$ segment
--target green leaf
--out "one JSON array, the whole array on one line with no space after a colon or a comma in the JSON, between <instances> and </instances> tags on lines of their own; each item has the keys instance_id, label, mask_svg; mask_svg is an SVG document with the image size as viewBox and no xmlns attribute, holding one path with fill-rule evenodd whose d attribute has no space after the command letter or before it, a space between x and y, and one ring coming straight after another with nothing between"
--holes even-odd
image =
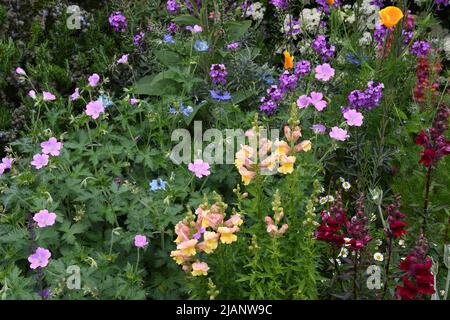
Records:
<instances>
[{"instance_id":1,"label":"green leaf","mask_svg":"<svg viewBox=\"0 0 450 320\"><path fill-rule=\"evenodd\" d=\"M181 15L174 18L173 21L174 22L180 25L201 25L201 21L197 18L193 16L189 15Z\"/></svg>"},{"instance_id":2,"label":"green leaf","mask_svg":"<svg viewBox=\"0 0 450 320\"><path fill-rule=\"evenodd\" d=\"M182 58L180 55L172 51L163 50L159 50L155 52L155 54L156 58L164 65L168 67L179 64Z\"/></svg>"},{"instance_id":3,"label":"green leaf","mask_svg":"<svg viewBox=\"0 0 450 320\"><path fill-rule=\"evenodd\" d=\"M245 20L243 21L232 21L225 23L224 28L225 26L226 34L228 35L228 39L229 41L238 40L247 32L253 22L250 20Z\"/></svg>"}]
</instances>

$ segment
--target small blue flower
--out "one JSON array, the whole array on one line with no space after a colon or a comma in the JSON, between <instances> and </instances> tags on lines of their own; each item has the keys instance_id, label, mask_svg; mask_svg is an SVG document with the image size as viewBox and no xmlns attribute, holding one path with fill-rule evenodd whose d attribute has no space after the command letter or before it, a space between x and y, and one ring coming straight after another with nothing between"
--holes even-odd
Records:
<instances>
[{"instance_id":1,"label":"small blue flower","mask_svg":"<svg viewBox=\"0 0 450 320\"><path fill-rule=\"evenodd\" d=\"M275 80L271 75L267 74L266 74L262 76L262 80L267 84L271 85L273 84Z\"/></svg>"},{"instance_id":2,"label":"small blue flower","mask_svg":"<svg viewBox=\"0 0 450 320\"><path fill-rule=\"evenodd\" d=\"M164 35L163 41L167 43L174 44L175 42L175 40L174 40L172 35L168 34Z\"/></svg>"},{"instance_id":3,"label":"small blue flower","mask_svg":"<svg viewBox=\"0 0 450 320\"><path fill-rule=\"evenodd\" d=\"M201 52L205 52L209 50L209 47L207 42L203 40L197 40L194 45L193 47L196 51Z\"/></svg>"},{"instance_id":4,"label":"small blue flower","mask_svg":"<svg viewBox=\"0 0 450 320\"><path fill-rule=\"evenodd\" d=\"M96 100L99 101L105 108L110 106L113 105L113 102L109 96L105 95L102 95Z\"/></svg>"},{"instance_id":5,"label":"small blue flower","mask_svg":"<svg viewBox=\"0 0 450 320\"><path fill-rule=\"evenodd\" d=\"M360 61L353 53L348 53L346 57L348 62L349 62L356 65L360 65L361 62Z\"/></svg>"},{"instance_id":6,"label":"small blue flower","mask_svg":"<svg viewBox=\"0 0 450 320\"><path fill-rule=\"evenodd\" d=\"M185 108L183 103L181 103L180 106L180 112L184 114L183 115L187 117L193 112L193 108L190 106L186 107Z\"/></svg>"},{"instance_id":7,"label":"small blue flower","mask_svg":"<svg viewBox=\"0 0 450 320\"><path fill-rule=\"evenodd\" d=\"M216 100L223 101L230 100L231 98L231 97L230 93L226 91L221 93L221 92L214 90L210 90L211 96L212 98Z\"/></svg>"},{"instance_id":8,"label":"small blue flower","mask_svg":"<svg viewBox=\"0 0 450 320\"><path fill-rule=\"evenodd\" d=\"M172 107L169 108L169 113L173 114L177 114L178 113L176 109Z\"/></svg>"},{"instance_id":9,"label":"small blue flower","mask_svg":"<svg viewBox=\"0 0 450 320\"><path fill-rule=\"evenodd\" d=\"M164 190L166 185L166 181L163 180L159 178L155 179L154 179L149 183L150 189L151 191Z\"/></svg>"}]
</instances>

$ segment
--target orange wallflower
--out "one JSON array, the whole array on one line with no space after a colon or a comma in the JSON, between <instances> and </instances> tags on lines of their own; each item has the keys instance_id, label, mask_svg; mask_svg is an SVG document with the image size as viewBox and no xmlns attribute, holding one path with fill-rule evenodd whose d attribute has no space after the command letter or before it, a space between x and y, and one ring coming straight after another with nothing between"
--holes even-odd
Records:
<instances>
[{"instance_id":1,"label":"orange wallflower","mask_svg":"<svg viewBox=\"0 0 450 320\"><path fill-rule=\"evenodd\" d=\"M293 59L294 61L294 57L293 55L292 57L288 51L284 51L284 68L287 69L292 69L294 66Z\"/></svg>"},{"instance_id":2,"label":"orange wallflower","mask_svg":"<svg viewBox=\"0 0 450 320\"><path fill-rule=\"evenodd\" d=\"M382 24L389 28L390 28L396 25L403 17L404 16L402 10L397 7L393 6L389 6L379 11L379 15L381 19Z\"/></svg>"}]
</instances>

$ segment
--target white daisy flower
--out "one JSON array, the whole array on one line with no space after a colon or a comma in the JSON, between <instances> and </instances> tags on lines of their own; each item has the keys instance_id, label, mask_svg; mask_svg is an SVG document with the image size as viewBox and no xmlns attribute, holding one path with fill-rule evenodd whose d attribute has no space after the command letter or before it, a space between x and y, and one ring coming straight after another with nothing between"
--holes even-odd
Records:
<instances>
[{"instance_id":1,"label":"white daisy flower","mask_svg":"<svg viewBox=\"0 0 450 320\"><path fill-rule=\"evenodd\" d=\"M344 247L343 248L342 247L338 256L339 257L346 258L348 255L348 249Z\"/></svg>"},{"instance_id":2,"label":"white daisy flower","mask_svg":"<svg viewBox=\"0 0 450 320\"><path fill-rule=\"evenodd\" d=\"M384 259L383 253L382 255L380 252L376 252L374 255L374 259L377 261L382 262Z\"/></svg>"},{"instance_id":3,"label":"white daisy flower","mask_svg":"<svg viewBox=\"0 0 450 320\"><path fill-rule=\"evenodd\" d=\"M351 184L349 182L345 181L342 183L342 186L346 191L350 189L351 188Z\"/></svg>"},{"instance_id":4,"label":"white daisy flower","mask_svg":"<svg viewBox=\"0 0 450 320\"><path fill-rule=\"evenodd\" d=\"M319 203L322 205L326 204L328 200L328 197L326 196L324 197L320 197L319 199Z\"/></svg>"},{"instance_id":5,"label":"white daisy flower","mask_svg":"<svg viewBox=\"0 0 450 320\"><path fill-rule=\"evenodd\" d=\"M334 202L335 200L335 198L333 196L329 195L328 195L327 199L328 197L328 202Z\"/></svg>"}]
</instances>

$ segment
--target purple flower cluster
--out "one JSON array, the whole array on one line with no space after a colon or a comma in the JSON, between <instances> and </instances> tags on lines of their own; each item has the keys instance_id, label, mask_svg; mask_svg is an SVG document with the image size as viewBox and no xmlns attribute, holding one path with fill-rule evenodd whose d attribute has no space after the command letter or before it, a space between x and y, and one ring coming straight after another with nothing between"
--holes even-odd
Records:
<instances>
[{"instance_id":1,"label":"purple flower cluster","mask_svg":"<svg viewBox=\"0 0 450 320\"><path fill-rule=\"evenodd\" d=\"M387 33L388 28L381 24L374 29L373 38L378 44L382 46L384 43L385 38Z\"/></svg>"},{"instance_id":2,"label":"purple flower cluster","mask_svg":"<svg viewBox=\"0 0 450 320\"><path fill-rule=\"evenodd\" d=\"M326 14L330 14L330 7L327 0L316 0L316 3L319 5L318 10L322 11ZM335 8L341 5L343 1L339 0L335 0L332 6L331 7L333 7Z\"/></svg>"},{"instance_id":3,"label":"purple flower cluster","mask_svg":"<svg viewBox=\"0 0 450 320\"><path fill-rule=\"evenodd\" d=\"M311 72L311 65L309 61L305 60L300 60L296 65L295 69L295 73L297 77L303 77Z\"/></svg>"},{"instance_id":4,"label":"purple flower cluster","mask_svg":"<svg viewBox=\"0 0 450 320\"><path fill-rule=\"evenodd\" d=\"M178 31L178 27L176 23L172 22L170 22L167 28L167 31L172 34L176 33Z\"/></svg>"},{"instance_id":5,"label":"purple flower cluster","mask_svg":"<svg viewBox=\"0 0 450 320\"><path fill-rule=\"evenodd\" d=\"M272 100L269 99L271 98L264 97L259 101L262 103L259 108L260 108L260 110L265 112L266 114L270 115L274 113L274 112L278 107L278 105Z\"/></svg>"},{"instance_id":6,"label":"purple flower cluster","mask_svg":"<svg viewBox=\"0 0 450 320\"><path fill-rule=\"evenodd\" d=\"M227 82L225 78L228 74L227 70L224 64L212 64L210 70L209 74L212 79L213 84L217 85L219 84L226 85Z\"/></svg>"},{"instance_id":7,"label":"purple flower cluster","mask_svg":"<svg viewBox=\"0 0 450 320\"><path fill-rule=\"evenodd\" d=\"M180 8L180 6L177 2L176 0L168 0L166 6L166 8L169 14L173 14L177 13Z\"/></svg>"},{"instance_id":8,"label":"purple flower cluster","mask_svg":"<svg viewBox=\"0 0 450 320\"><path fill-rule=\"evenodd\" d=\"M279 79L279 85L281 92L285 93L288 91L292 91L296 88L297 84L298 77L294 74L290 74L289 70L285 70L281 75Z\"/></svg>"},{"instance_id":9,"label":"purple flower cluster","mask_svg":"<svg viewBox=\"0 0 450 320\"><path fill-rule=\"evenodd\" d=\"M114 27L115 31L122 32L124 32L127 26L126 17L122 15L122 14L120 11L116 11L109 16L109 21L110 25Z\"/></svg>"},{"instance_id":10,"label":"purple flower cluster","mask_svg":"<svg viewBox=\"0 0 450 320\"><path fill-rule=\"evenodd\" d=\"M404 30L402 31L403 43L403 47L406 47L411 41L414 35L414 32L412 31Z\"/></svg>"},{"instance_id":11,"label":"purple flower cluster","mask_svg":"<svg viewBox=\"0 0 450 320\"><path fill-rule=\"evenodd\" d=\"M271 85L267 91L267 95L269 98L271 100L275 102L281 100L283 96L283 92L279 89L277 85Z\"/></svg>"},{"instance_id":12,"label":"purple flower cluster","mask_svg":"<svg viewBox=\"0 0 450 320\"><path fill-rule=\"evenodd\" d=\"M445 6L448 6L449 2L449 0L435 0L436 5L437 3L437 5L439 9L441 4Z\"/></svg>"},{"instance_id":13,"label":"purple flower cluster","mask_svg":"<svg viewBox=\"0 0 450 320\"><path fill-rule=\"evenodd\" d=\"M314 41L313 40L312 46L313 50L320 55L322 60L326 62L327 61L328 61L334 56L335 52L335 47L332 45L327 43L326 38L324 35L318 35Z\"/></svg>"},{"instance_id":14,"label":"purple flower cluster","mask_svg":"<svg viewBox=\"0 0 450 320\"><path fill-rule=\"evenodd\" d=\"M138 47L141 47L143 45L144 39L145 34L142 32L140 32L136 34L133 39L133 44Z\"/></svg>"},{"instance_id":15,"label":"purple flower cluster","mask_svg":"<svg viewBox=\"0 0 450 320\"><path fill-rule=\"evenodd\" d=\"M369 234L368 225L368 218L365 214L364 205L364 196L362 193L357 200L357 204L356 215L351 218L347 225L347 229L348 235L351 239L349 242L349 246L354 250L359 250L363 249L372 238Z\"/></svg>"},{"instance_id":16,"label":"purple flower cluster","mask_svg":"<svg viewBox=\"0 0 450 320\"><path fill-rule=\"evenodd\" d=\"M410 53L416 55L417 57L426 56L427 56L431 47L429 43L421 40L422 41L417 41L413 43L411 49L410 48Z\"/></svg>"},{"instance_id":17,"label":"purple flower cluster","mask_svg":"<svg viewBox=\"0 0 450 320\"><path fill-rule=\"evenodd\" d=\"M372 0L368 3L371 5L376 6L381 9L382 8L384 7L384 0Z\"/></svg>"},{"instance_id":18,"label":"purple flower cluster","mask_svg":"<svg viewBox=\"0 0 450 320\"><path fill-rule=\"evenodd\" d=\"M276 7L278 9L279 9L283 10L288 8L289 2L288 0L270 0L270 3Z\"/></svg>"},{"instance_id":19,"label":"purple flower cluster","mask_svg":"<svg viewBox=\"0 0 450 320\"><path fill-rule=\"evenodd\" d=\"M364 108L366 110L370 110L378 106L381 100L382 96L382 91L384 87L384 83L377 83L373 81L368 81L367 89L363 91L357 90L352 91L348 96L348 100L350 105L356 109L360 109Z\"/></svg>"}]
</instances>

